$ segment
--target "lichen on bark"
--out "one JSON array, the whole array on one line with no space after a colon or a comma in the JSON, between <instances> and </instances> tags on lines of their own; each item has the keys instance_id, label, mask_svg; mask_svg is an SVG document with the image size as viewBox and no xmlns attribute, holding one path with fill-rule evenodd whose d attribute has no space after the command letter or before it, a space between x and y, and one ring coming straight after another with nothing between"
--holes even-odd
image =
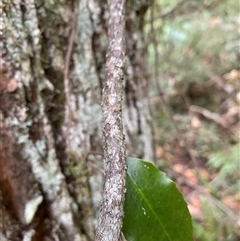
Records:
<instances>
[{"instance_id":1,"label":"lichen on bark","mask_svg":"<svg viewBox=\"0 0 240 241\"><path fill-rule=\"evenodd\" d=\"M75 234L81 236L81 240L90 241L94 239L94 232L98 215L103 183L102 166L102 129L101 92L102 86L108 86L104 83L107 43L107 22L109 18L108 1L104 0L99 1L91 0L72 1L60 0L47 1L37 0L3 0L0 5L1 19L3 23L0 27L1 68L0 73L0 106L1 130L0 141L5 144L0 152L0 168L4 167L4 178L0 185L0 192L7 190L11 195L3 195L3 208L8 217L4 231L0 230L0 234L9 240L23 240L23 237L36 241L44 239L66 241L75 239ZM124 102L124 125L128 142L128 153L137 157L144 155L147 145L147 138L143 140L145 129L151 140L150 130L145 116L141 116L144 111L146 98L139 94L138 89L142 88L141 83L142 74L136 75L137 71L143 67L142 54L134 55L134 52L142 53L141 43L134 45L132 52L128 51L128 64L125 69L133 74L126 77L126 82L133 81L134 89L130 91L125 85L124 92L128 94ZM69 136L65 134L68 125L67 110L64 81L64 71L70 36L72 32L72 21L77 18L77 24L73 40L72 53L69 58L68 73L68 83L71 108L75 115L70 124ZM136 6L133 0L129 2L129 15L126 20L130 18L133 24L127 29L130 37L142 36L137 12L143 1ZM119 106L114 104L122 100L113 94L107 101L113 106L112 113L118 112ZM72 164L68 153L72 152L76 158L76 162L73 167L76 175L69 173L68 169ZM112 129L112 133L108 138L113 138L115 134L121 131L120 117L116 119L117 127ZM114 74L122 72L122 64L115 62ZM119 172L123 169L115 165L116 172L108 173L120 178ZM121 136L111 143L117 146L123 137ZM110 148L112 158L118 154ZM111 46L120 43L118 38ZM11 213L12 206L18 211ZM123 85L119 83L116 87L121 89ZM116 202L122 196L116 195ZM109 166L113 162L104 162ZM7 135L3 135L4 127ZM110 123L114 120L107 118ZM124 54L119 50L118 54Z\"/></svg>"}]
</instances>

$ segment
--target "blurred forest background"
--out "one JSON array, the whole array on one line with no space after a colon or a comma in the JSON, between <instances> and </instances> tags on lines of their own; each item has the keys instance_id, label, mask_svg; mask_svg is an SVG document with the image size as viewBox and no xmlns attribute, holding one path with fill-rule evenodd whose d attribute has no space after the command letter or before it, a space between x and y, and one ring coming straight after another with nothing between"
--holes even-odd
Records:
<instances>
[{"instance_id":1,"label":"blurred forest background","mask_svg":"<svg viewBox=\"0 0 240 241\"><path fill-rule=\"evenodd\" d=\"M168 173L172 179L176 181L187 201L194 221L194 237L200 241L230 241L239 240L240 212L240 124L239 119L240 111L240 73L239 34L240 30L239 19L239 2L232 0L227 1L221 0L202 0L196 1L178 0L156 0L150 10L144 27L150 43L148 48L149 58L149 72L152 78L151 99L152 112L154 115L156 155L157 165Z\"/></svg>"}]
</instances>

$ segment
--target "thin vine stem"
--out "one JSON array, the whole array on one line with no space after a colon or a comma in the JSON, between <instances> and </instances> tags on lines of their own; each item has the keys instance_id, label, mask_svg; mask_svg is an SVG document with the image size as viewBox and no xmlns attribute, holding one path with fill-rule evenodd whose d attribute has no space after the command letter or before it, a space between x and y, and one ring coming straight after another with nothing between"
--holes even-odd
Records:
<instances>
[{"instance_id":1,"label":"thin vine stem","mask_svg":"<svg viewBox=\"0 0 240 241\"><path fill-rule=\"evenodd\" d=\"M96 231L96 241L118 241L120 238L123 214L123 207L125 195L125 188L126 166L125 162L126 154L125 140L124 139L122 121L122 110L123 88L123 72L125 53L125 13L124 9L125 5L125 0L111 0L109 4L109 18L108 35L109 43L107 55L105 80L103 84L102 95L103 125L103 137L104 159L105 182L104 186L103 199L101 203L98 227Z\"/></svg>"}]
</instances>

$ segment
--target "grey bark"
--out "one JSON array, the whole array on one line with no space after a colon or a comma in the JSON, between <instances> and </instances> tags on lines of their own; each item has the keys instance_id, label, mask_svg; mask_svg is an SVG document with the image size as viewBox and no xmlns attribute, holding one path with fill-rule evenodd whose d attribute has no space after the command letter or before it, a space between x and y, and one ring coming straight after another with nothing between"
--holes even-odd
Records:
<instances>
[{"instance_id":1,"label":"grey bark","mask_svg":"<svg viewBox=\"0 0 240 241\"><path fill-rule=\"evenodd\" d=\"M0 83L0 240L10 240L55 241L94 240L94 235L101 197L103 180L102 169L102 132L101 89L105 74L105 58L107 46L107 29L108 11L106 0L97 1L91 0L72 1L14 0L3 0L0 5L1 31L0 38L1 58ZM145 53L141 24L144 14L141 10L143 5L146 10L148 3L140 0L137 5L132 1L128 1L129 5L126 22L128 56L127 61L128 65L125 70L126 79L123 112L123 124L126 136L128 155L145 158L153 158L152 134L149 111L147 104L147 76L143 58ZM74 39L70 40L73 32ZM76 29L73 27L76 20Z\"/></svg>"},{"instance_id":2,"label":"grey bark","mask_svg":"<svg viewBox=\"0 0 240 241\"><path fill-rule=\"evenodd\" d=\"M100 213L98 227L96 233L96 241L119 241L122 224L123 212L123 208L125 193L126 163L125 164L126 152L125 138L123 134L122 113L122 104L123 94L124 76L123 72L125 57L125 0L112 0L109 7L108 36L109 43L108 46L106 66L106 76L103 85L102 101L103 117L103 138L104 160L105 179L103 196Z\"/></svg>"},{"instance_id":3,"label":"grey bark","mask_svg":"<svg viewBox=\"0 0 240 241\"><path fill-rule=\"evenodd\" d=\"M154 146L154 141L150 107L148 97L150 83L147 62L147 45L144 36L144 21L145 15L150 5L154 2L150 0L143 0L137 1L133 0L131 1L126 1L126 46L127 59L126 68L125 107L123 111L124 129L126 134L127 150L127 156L132 156L144 159L150 161L155 161Z\"/></svg>"}]
</instances>

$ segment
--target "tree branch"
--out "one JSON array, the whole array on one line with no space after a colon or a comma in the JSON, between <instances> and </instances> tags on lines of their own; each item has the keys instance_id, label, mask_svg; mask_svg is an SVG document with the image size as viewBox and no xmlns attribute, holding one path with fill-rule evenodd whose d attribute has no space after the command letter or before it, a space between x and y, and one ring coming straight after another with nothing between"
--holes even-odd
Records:
<instances>
[{"instance_id":1,"label":"tree branch","mask_svg":"<svg viewBox=\"0 0 240 241\"><path fill-rule=\"evenodd\" d=\"M99 218L99 222L96 234L96 241L119 241L123 215L123 208L125 192L125 178L126 174L125 153L125 144L122 123L122 108L123 86L123 71L125 52L125 39L124 39L125 23L124 10L125 0L110 0L109 24L108 33L109 42L106 65L106 72L105 81L103 84L102 103L103 115L103 135L104 157L105 179L103 198Z\"/></svg>"}]
</instances>

